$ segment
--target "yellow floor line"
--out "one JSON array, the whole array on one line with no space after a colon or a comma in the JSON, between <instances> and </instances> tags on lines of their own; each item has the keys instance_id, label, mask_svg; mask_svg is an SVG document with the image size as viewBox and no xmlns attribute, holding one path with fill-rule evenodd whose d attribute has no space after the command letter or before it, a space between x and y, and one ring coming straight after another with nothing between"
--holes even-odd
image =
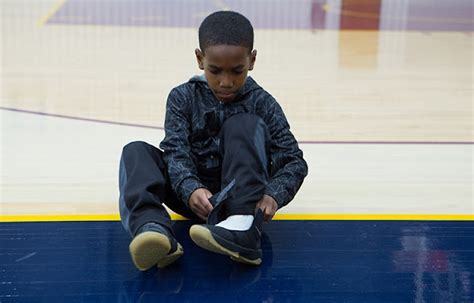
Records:
<instances>
[{"instance_id":1,"label":"yellow floor line","mask_svg":"<svg viewBox=\"0 0 474 303\"><path fill-rule=\"evenodd\" d=\"M474 215L464 214L281 214L275 216L274 220L396 220L419 221L474 221Z\"/></svg>"},{"instance_id":2,"label":"yellow floor line","mask_svg":"<svg viewBox=\"0 0 474 303\"><path fill-rule=\"evenodd\" d=\"M49 12L38 21L38 26L44 26L51 17L56 14L56 13L66 2L66 0L59 0L49 11Z\"/></svg>"},{"instance_id":3,"label":"yellow floor line","mask_svg":"<svg viewBox=\"0 0 474 303\"><path fill-rule=\"evenodd\" d=\"M276 214L273 220L386 220L390 221L394 220L407 221L474 221L474 215L464 214ZM119 221L120 218L118 214L55 214L51 215L0 215L0 222L43 222L66 221ZM176 214L171 214L171 218L174 220L186 220L186 218Z\"/></svg>"}]
</instances>

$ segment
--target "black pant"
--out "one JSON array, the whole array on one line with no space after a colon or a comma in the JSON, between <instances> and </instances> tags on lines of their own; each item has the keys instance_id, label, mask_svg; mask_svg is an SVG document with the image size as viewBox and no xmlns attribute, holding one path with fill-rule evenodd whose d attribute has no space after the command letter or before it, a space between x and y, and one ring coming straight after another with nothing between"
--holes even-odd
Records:
<instances>
[{"instance_id":1,"label":"black pant","mask_svg":"<svg viewBox=\"0 0 474 303\"><path fill-rule=\"evenodd\" d=\"M268 172L269 162L269 145L270 139L267 127L261 118L251 114L239 114L231 117L224 122L219 134L219 142L221 163L220 169L212 170L214 177L208 172L199 177L214 195L211 199L212 203L219 204L219 210L215 207L213 211L220 211L219 215L214 217L224 218L231 215L240 214L254 214L256 205L263 196L269 176ZM171 229L171 222L170 217L162 203L166 204L171 210L186 217L194 219L199 219L177 196L171 188L165 163L162 158L163 152L155 147L144 142L133 142L124 146L120 163L119 181L120 197L119 201L121 220L126 230L133 236L142 225L149 222L155 222L163 225Z\"/></svg>"}]
</instances>

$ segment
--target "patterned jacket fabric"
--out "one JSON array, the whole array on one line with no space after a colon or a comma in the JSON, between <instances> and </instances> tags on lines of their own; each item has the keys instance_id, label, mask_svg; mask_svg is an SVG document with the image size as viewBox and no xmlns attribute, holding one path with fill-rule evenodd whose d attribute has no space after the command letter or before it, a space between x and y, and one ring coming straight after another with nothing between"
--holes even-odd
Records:
<instances>
[{"instance_id":1,"label":"patterned jacket fabric","mask_svg":"<svg viewBox=\"0 0 474 303\"><path fill-rule=\"evenodd\" d=\"M289 203L297 192L307 174L308 168L298 144L290 130L287 120L280 106L274 98L254 81L251 77L247 77L246 82L233 102L225 104L219 101L208 87L204 75L193 77L186 83L172 89L168 97L166 108L165 129L165 137L159 146L164 152L164 159L166 163L172 188L183 202L187 204L193 191L199 188L220 188L219 157L219 141L218 136L221 125L230 116L241 113L250 113L259 116L267 125L271 137L270 158L270 179L266 186L265 193L274 198L280 208Z\"/></svg>"}]
</instances>

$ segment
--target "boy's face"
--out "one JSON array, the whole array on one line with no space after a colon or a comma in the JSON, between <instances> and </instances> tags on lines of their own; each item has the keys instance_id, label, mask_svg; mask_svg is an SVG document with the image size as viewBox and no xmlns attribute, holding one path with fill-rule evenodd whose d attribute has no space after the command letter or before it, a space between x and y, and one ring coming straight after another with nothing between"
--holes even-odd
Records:
<instances>
[{"instance_id":1,"label":"boy's face","mask_svg":"<svg viewBox=\"0 0 474 303\"><path fill-rule=\"evenodd\" d=\"M231 102L236 98L237 94L245 82L248 72L253 69L256 57L256 49L249 53L249 49L243 46L225 45L214 45L206 48L204 53L199 49L195 50L196 57L198 62L199 68L204 71L210 89L219 100L225 103Z\"/></svg>"}]
</instances>

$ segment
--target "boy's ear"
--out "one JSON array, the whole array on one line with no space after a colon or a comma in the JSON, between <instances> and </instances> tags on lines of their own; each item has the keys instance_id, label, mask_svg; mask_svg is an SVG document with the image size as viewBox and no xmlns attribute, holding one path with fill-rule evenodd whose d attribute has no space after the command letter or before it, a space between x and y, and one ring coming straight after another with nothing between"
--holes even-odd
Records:
<instances>
[{"instance_id":1,"label":"boy's ear","mask_svg":"<svg viewBox=\"0 0 474 303\"><path fill-rule=\"evenodd\" d=\"M196 48L195 51L195 53L199 69L204 70L204 66L203 61L204 54L203 53L200 49Z\"/></svg>"},{"instance_id":2,"label":"boy's ear","mask_svg":"<svg viewBox=\"0 0 474 303\"><path fill-rule=\"evenodd\" d=\"M253 70L254 66L256 60L257 50L253 50L250 55L250 60L249 71L252 70Z\"/></svg>"}]
</instances>

